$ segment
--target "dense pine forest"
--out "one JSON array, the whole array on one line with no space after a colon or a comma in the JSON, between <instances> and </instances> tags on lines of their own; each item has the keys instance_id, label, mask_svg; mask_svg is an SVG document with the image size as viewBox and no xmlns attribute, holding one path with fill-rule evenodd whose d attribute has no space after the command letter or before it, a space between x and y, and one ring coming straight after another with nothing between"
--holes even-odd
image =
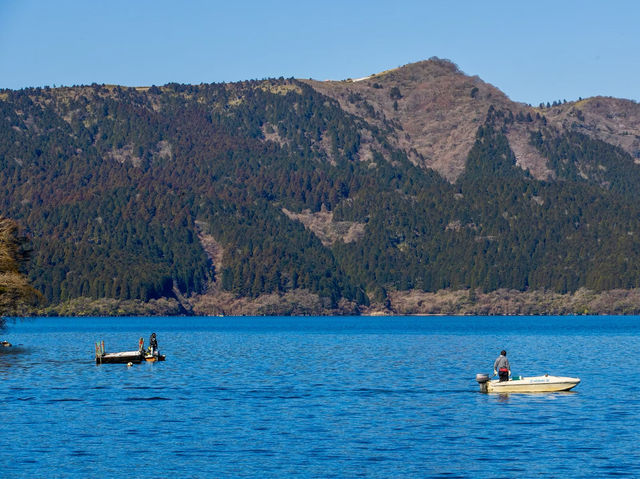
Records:
<instances>
[{"instance_id":1,"label":"dense pine forest","mask_svg":"<svg viewBox=\"0 0 640 479\"><path fill-rule=\"evenodd\" d=\"M0 214L21 224L31 241L32 257L25 274L51 306L80 298L150 301L222 293L241 299L306 290L333 311L348 303L351 312L385 302L392 291L472 290L486 293L502 289L567 293L583 288L598 291L640 288L640 207L635 200L640 192L640 168L631 154L620 147L575 131L557 128L547 122L543 112L525 115L498 105L489 107L478 123L462 174L452 181L425 165L426 159L395 142L403 128L356 94L349 100L369 111L363 117L305 82L284 78L236 83L129 88L102 85L0 91ZM526 128L529 147L545 159L550 176L541 180L519 165L508 138L509 131ZM407 89L375 83L371 91L387 89L395 110L402 108ZM324 226L336 234L328 241L306 219L330 218ZM359 232L349 237L340 227ZM473 102L477 92L464 93Z\"/></svg>"}]
</instances>

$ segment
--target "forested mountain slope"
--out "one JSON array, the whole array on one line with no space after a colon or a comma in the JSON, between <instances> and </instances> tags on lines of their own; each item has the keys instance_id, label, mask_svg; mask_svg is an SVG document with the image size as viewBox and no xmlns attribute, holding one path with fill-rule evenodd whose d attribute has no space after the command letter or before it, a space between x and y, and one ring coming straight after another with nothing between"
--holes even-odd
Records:
<instances>
[{"instance_id":1,"label":"forested mountain slope","mask_svg":"<svg viewBox=\"0 0 640 479\"><path fill-rule=\"evenodd\" d=\"M638 134L640 107L632 102L602 98L537 108L513 102L492 86L463 74L452 63L434 58L357 81L323 82L275 79L227 84L177 85L136 89L102 85L0 91L0 181L5 187L0 199L0 213L19 222L31 236L34 252L28 277L52 305L82 297L148 301L160 298L176 298L188 313L197 302L200 312L225 312L216 297L231 301L287 298L293 312L318 312L294 307L299 298L313 298L322 310L355 312L373 303L384 305L392 291L435 291L446 289L575 291L581 287L598 291L640 287L640 207L635 203L640 185Z\"/></svg>"}]
</instances>

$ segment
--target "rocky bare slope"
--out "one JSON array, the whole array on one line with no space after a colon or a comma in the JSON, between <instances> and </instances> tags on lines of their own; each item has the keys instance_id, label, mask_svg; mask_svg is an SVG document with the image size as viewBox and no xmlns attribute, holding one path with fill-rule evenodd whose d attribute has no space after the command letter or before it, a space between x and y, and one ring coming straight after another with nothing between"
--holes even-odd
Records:
<instances>
[{"instance_id":1,"label":"rocky bare slope","mask_svg":"<svg viewBox=\"0 0 640 479\"><path fill-rule=\"evenodd\" d=\"M363 79L339 81L306 81L313 87L324 94L338 100L344 109L382 128L393 130L392 138L395 146L405 150L414 163L434 169L450 181L455 181L464 170L467 154L473 145L478 127L484 120L490 107L511 112L532 120L528 123L520 123L510 126L507 133L511 148L516 156L518 165L527 170L536 178L545 180L553 176L546 159L530 143L530 134L542 125L540 118L545 117L547 125L561 131L576 131L620 147L633 156L640 159L640 105L630 100L600 97L565 103L548 108L539 108L512 101L496 87L485 82L476 76L467 76L453 63L447 60L431 59L380 73Z\"/></svg>"}]
</instances>

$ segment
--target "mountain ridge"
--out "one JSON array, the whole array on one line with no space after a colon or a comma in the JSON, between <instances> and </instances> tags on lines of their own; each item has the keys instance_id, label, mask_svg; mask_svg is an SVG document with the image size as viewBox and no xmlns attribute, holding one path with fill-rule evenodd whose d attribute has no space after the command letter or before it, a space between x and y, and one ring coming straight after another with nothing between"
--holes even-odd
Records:
<instances>
[{"instance_id":1,"label":"mountain ridge","mask_svg":"<svg viewBox=\"0 0 640 479\"><path fill-rule=\"evenodd\" d=\"M400 122L402 129L412 138L426 138L407 142L399 137L397 146L410 152L413 148L424 157L421 161L410 154L411 160L424 167L433 168L453 183L464 169L464 163L475 138L474 124L482 120L490 106L509 110L516 114L547 117L555 127L576 129L596 139L601 139L621 147L631 154L640 158L640 107L635 101L608 97L597 97L546 108L538 108L511 100L496 87L483 81L478 76L467 76L451 61L434 58L400 67L354 81L308 81L312 86L327 95L337 99L346 110L364 117L371 117L366 107L366 102L372 103L376 111L381 111L389 118ZM524 169L530 169L538 179L547 179L550 173L544 166L545 159L527 147L529 130L515 129L509 132L510 139L518 150L516 157ZM412 92L399 103L399 111L393 112L393 100L383 94L366 96L365 107L350 107L349 94L355 92L361 93L376 84L381 85L385 84ZM622 134L607 134L597 129L595 125L604 124L611 130L610 122L605 122L606 117L624 111L623 119L628 121L615 125L615 129L626 131L628 138L621 138ZM587 118L581 122L576 122L576 117L583 115L584 105L599 105L596 109L586 108ZM415 116L416 111L423 117L423 122L409 121L407 117ZM442 91L450 93L443 97Z\"/></svg>"},{"instance_id":2,"label":"mountain ridge","mask_svg":"<svg viewBox=\"0 0 640 479\"><path fill-rule=\"evenodd\" d=\"M0 212L21 222L32 235L36 253L28 275L55 308L83 298L119 301L161 304L164 312L191 310L202 313L278 314L354 313L391 308L408 312L396 302L411 301L405 292L466 291L550 291L569 295L583 288L601 292L640 287L638 209L633 200L640 191L640 108L635 102L601 97L540 107L514 102L492 85L464 74L453 62L434 58L353 81L270 79L232 83L129 88L99 85L0 92L0 174L8 189L0 201Z\"/></svg>"}]
</instances>

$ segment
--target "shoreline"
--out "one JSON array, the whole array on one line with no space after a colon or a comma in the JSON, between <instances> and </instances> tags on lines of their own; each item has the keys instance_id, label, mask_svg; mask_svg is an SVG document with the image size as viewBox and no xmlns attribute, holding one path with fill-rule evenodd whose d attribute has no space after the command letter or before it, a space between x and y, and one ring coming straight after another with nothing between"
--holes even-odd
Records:
<instances>
[{"instance_id":1,"label":"shoreline","mask_svg":"<svg viewBox=\"0 0 640 479\"><path fill-rule=\"evenodd\" d=\"M355 316L371 317L392 316L557 316L580 315L640 315L640 289L595 292L583 288L571 293L562 294L544 290L534 291L497 290L485 293L469 290L442 290L437 292L405 291L394 291L389 293L385 303L374 303L368 306L360 306L344 299L332 308L327 299L303 290L298 290L280 294L263 295L257 298L238 298L229 293L217 292L185 298L161 298L143 302L139 300L130 300L78 298L62 303L28 311L26 316L39 317L74 317L97 316L111 317L134 316L166 316L171 317L208 316Z\"/></svg>"}]
</instances>

